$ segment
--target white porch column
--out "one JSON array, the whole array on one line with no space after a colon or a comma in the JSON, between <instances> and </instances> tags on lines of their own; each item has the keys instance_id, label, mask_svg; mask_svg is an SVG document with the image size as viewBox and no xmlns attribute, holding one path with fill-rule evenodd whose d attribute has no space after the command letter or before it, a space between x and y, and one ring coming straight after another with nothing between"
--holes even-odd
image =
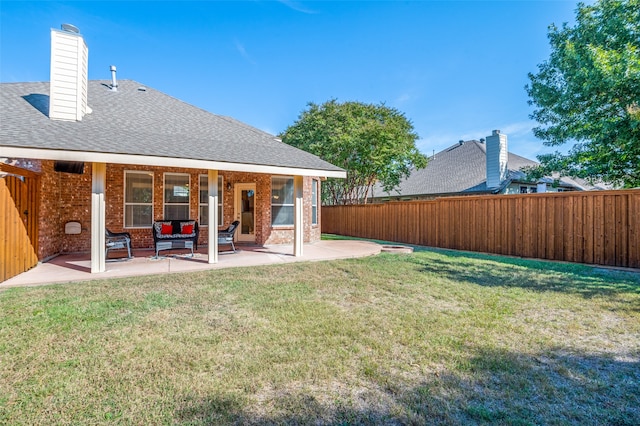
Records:
<instances>
[{"instance_id":1,"label":"white porch column","mask_svg":"<svg viewBox=\"0 0 640 426\"><path fill-rule=\"evenodd\" d=\"M106 185L106 163L92 163L92 184L91 207L91 273L105 272L106 268L105 263L105 200L104 196Z\"/></svg>"},{"instance_id":2,"label":"white porch column","mask_svg":"<svg viewBox=\"0 0 640 426\"><path fill-rule=\"evenodd\" d=\"M301 176L294 176L294 256L299 257L303 255L304 228L303 211L303 186L304 178Z\"/></svg>"},{"instance_id":3,"label":"white porch column","mask_svg":"<svg viewBox=\"0 0 640 426\"><path fill-rule=\"evenodd\" d=\"M208 264L218 263L218 223L219 219L218 214L218 170L208 170L208 225L209 223L208 232Z\"/></svg>"}]
</instances>

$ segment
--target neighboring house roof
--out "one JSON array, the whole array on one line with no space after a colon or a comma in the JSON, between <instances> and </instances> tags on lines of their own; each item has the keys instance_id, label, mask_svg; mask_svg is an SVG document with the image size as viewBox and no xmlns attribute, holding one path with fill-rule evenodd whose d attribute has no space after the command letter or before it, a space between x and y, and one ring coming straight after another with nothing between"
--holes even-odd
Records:
<instances>
[{"instance_id":1,"label":"neighboring house roof","mask_svg":"<svg viewBox=\"0 0 640 426\"><path fill-rule=\"evenodd\" d=\"M398 187L389 193L383 190L379 183L374 186L372 197L377 198L392 196L412 196L435 195L466 194L497 193L514 181L525 181L525 173L521 171L522 168L534 166L539 163L512 153L508 151L507 168L508 172L507 178L499 188L487 188L486 179L486 144L476 140L472 140L464 142L460 142L436 154L430 158L428 164L425 168L412 171L409 177L402 181ZM560 178L560 185L577 189L593 189L588 184L567 178ZM554 182L554 178L545 178L540 181Z\"/></svg>"},{"instance_id":2,"label":"neighboring house roof","mask_svg":"<svg viewBox=\"0 0 640 426\"><path fill-rule=\"evenodd\" d=\"M50 83L0 83L0 145L3 157L44 158L77 161L114 162L134 164L151 164L225 170L344 177L345 171L316 156L286 144L272 135L231 118L213 114L134 81L120 79L117 91L111 91L110 81L88 81L88 105L92 111L80 121L67 121L51 120L48 116Z\"/></svg>"}]
</instances>

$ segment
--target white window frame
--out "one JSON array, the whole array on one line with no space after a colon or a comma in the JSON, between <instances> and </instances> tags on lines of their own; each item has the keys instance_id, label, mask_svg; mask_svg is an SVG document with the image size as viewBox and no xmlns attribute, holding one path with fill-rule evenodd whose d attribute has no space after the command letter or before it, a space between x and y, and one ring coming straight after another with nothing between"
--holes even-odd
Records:
<instances>
[{"instance_id":1,"label":"white window frame","mask_svg":"<svg viewBox=\"0 0 640 426\"><path fill-rule=\"evenodd\" d=\"M311 225L318 225L318 211L319 213L318 207L319 203L318 202L319 195L318 191L319 187L319 181L316 179L312 179L311 198ZM315 191L315 197L314 194L314 189ZM314 214L314 209L315 211L315 217Z\"/></svg>"},{"instance_id":2,"label":"white window frame","mask_svg":"<svg viewBox=\"0 0 640 426\"><path fill-rule=\"evenodd\" d=\"M295 207L294 200L295 202L294 195L295 191L293 183L295 178L292 176L271 176L271 183L272 187L271 192L271 207L271 224L272 228L286 228L294 226L294 215L292 212L292 222L289 224L274 224L274 220L273 209L274 206L291 207L293 213ZM292 195L292 203L273 203L273 183L274 179L285 179L291 181Z\"/></svg>"},{"instance_id":3,"label":"white window frame","mask_svg":"<svg viewBox=\"0 0 640 426\"><path fill-rule=\"evenodd\" d=\"M163 176L163 186L162 190L163 196L163 219L168 220L166 212L166 206L187 206L188 215L184 218L172 218L175 219L190 219L191 214L190 209L190 203L192 190L191 181L191 175L187 173L183 173L165 172ZM166 196L165 198L166 182L167 176L188 176L188 181L187 185L188 187L189 193L187 197L188 199L187 203L167 203Z\"/></svg>"},{"instance_id":4,"label":"white window frame","mask_svg":"<svg viewBox=\"0 0 640 426\"><path fill-rule=\"evenodd\" d=\"M201 207L206 206L208 210L208 174L200 174L199 177L199 192L198 196L199 204L198 211L199 219L200 226L204 227L208 227L210 225L202 225L202 216L203 218ZM218 175L218 206L219 210L218 221L218 226L224 226L224 219L223 215L224 211L223 204L224 180L222 175ZM207 202L202 202L202 200L200 193L204 190L207 194L206 198ZM203 178L206 179L205 185L202 184ZM208 211L206 215L205 215L208 219Z\"/></svg>"},{"instance_id":5,"label":"white window frame","mask_svg":"<svg viewBox=\"0 0 640 426\"><path fill-rule=\"evenodd\" d=\"M154 214L154 177L155 179L154 172L137 170L124 170L123 195L123 228L127 229L146 228L150 228L153 226ZM151 177L151 201L147 203L137 202L127 202L127 177L134 174L143 175ZM127 226L127 206L151 206L151 222L147 225L135 225Z\"/></svg>"}]
</instances>

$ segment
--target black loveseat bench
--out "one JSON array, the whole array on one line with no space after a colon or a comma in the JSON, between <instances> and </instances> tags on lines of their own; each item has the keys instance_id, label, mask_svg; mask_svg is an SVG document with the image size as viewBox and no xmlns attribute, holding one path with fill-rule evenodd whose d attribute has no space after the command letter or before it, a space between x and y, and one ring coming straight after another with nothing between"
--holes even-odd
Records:
<instances>
[{"instance_id":1,"label":"black loveseat bench","mask_svg":"<svg viewBox=\"0 0 640 426\"><path fill-rule=\"evenodd\" d=\"M186 220L163 220L154 222L152 229L156 254L158 256L159 251L163 250L183 248L190 249L192 256L197 246L199 231L197 220L184 219Z\"/></svg>"}]
</instances>

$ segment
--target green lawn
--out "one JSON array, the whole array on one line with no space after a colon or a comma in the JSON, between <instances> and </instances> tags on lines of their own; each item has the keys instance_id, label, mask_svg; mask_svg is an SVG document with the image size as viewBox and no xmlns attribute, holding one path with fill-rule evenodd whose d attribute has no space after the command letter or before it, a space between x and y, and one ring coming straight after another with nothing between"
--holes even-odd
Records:
<instances>
[{"instance_id":1,"label":"green lawn","mask_svg":"<svg viewBox=\"0 0 640 426\"><path fill-rule=\"evenodd\" d=\"M369 258L97 281L8 290L0 293L0 424L192 424L580 424L632 425L640 423L640 274L581 266L425 249L410 255L384 254Z\"/></svg>"}]
</instances>

